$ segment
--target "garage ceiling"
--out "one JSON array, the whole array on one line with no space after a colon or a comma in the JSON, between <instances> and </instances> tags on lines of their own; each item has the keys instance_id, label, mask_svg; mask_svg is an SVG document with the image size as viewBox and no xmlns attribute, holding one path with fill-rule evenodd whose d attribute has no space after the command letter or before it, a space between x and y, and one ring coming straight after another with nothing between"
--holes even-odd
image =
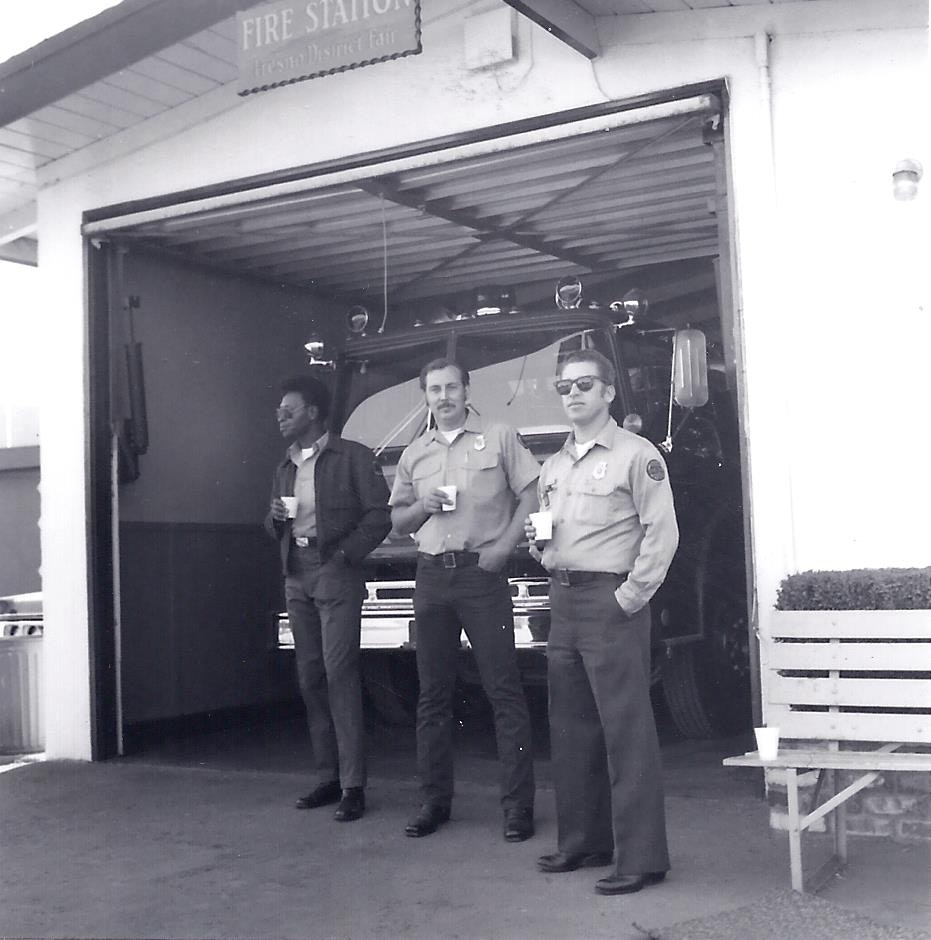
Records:
<instances>
[{"instance_id":1,"label":"garage ceiling","mask_svg":"<svg viewBox=\"0 0 931 940\"><path fill-rule=\"evenodd\" d=\"M596 272L601 277L660 263L713 257L718 253L718 188L714 148L704 141L714 114L698 111L586 135L393 174L129 226L121 226L118 235L143 248L156 249L223 269L312 290L350 301L387 295L394 302L452 295L484 283L523 285L541 281L551 284L563 274Z\"/></svg>"}]
</instances>

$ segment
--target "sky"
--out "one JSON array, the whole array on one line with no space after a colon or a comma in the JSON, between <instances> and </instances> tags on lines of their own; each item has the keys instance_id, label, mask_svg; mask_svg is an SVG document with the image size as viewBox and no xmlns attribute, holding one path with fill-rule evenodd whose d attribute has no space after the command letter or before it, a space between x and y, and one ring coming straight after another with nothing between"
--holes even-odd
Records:
<instances>
[{"instance_id":1,"label":"sky","mask_svg":"<svg viewBox=\"0 0 931 940\"><path fill-rule=\"evenodd\" d=\"M38 443L37 405L39 388L40 331L41 317L32 309L33 299L40 270L23 265L0 261L0 390L0 446L26 446ZM43 0L41 16L36 16L36 6L5 1L3 27L0 31L0 63L73 25L115 4L114 0Z\"/></svg>"}]
</instances>

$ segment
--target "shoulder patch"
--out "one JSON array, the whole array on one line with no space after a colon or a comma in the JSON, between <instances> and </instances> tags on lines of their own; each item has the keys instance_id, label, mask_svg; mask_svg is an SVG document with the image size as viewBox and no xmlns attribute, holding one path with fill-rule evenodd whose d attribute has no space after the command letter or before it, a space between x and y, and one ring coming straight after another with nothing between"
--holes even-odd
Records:
<instances>
[{"instance_id":1,"label":"shoulder patch","mask_svg":"<svg viewBox=\"0 0 931 940\"><path fill-rule=\"evenodd\" d=\"M653 480L659 482L664 480L666 475L664 466L660 460L656 459L651 459L648 463L646 469L647 475Z\"/></svg>"}]
</instances>

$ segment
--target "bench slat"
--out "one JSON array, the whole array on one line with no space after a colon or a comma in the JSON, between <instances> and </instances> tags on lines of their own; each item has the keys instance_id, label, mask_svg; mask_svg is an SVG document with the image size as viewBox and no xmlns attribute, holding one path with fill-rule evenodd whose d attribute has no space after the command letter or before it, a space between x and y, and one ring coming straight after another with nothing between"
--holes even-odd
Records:
<instances>
[{"instance_id":1,"label":"bench slat","mask_svg":"<svg viewBox=\"0 0 931 940\"><path fill-rule=\"evenodd\" d=\"M867 706L901 708L905 706L931 708L931 680L890 678L886 679L846 678L809 678L787 677L773 671L768 678L768 693L767 698L770 703L788 705L795 704L839 706Z\"/></svg>"},{"instance_id":2,"label":"bench slat","mask_svg":"<svg viewBox=\"0 0 931 940\"><path fill-rule=\"evenodd\" d=\"M854 639L909 638L931 640L931 610L899 610L895 611L773 611L767 632L770 637L841 639L847 638Z\"/></svg>"},{"instance_id":3,"label":"bench slat","mask_svg":"<svg viewBox=\"0 0 931 940\"><path fill-rule=\"evenodd\" d=\"M764 667L769 669L814 670L903 671L931 671L931 643L840 643L836 644L816 643L782 643L769 641L765 645Z\"/></svg>"},{"instance_id":4,"label":"bench slat","mask_svg":"<svg viewBox=\"0 0 931 940\"><path fill-rule=\"evenodd\" d=\"M842 713L834 712L807 712L791 711L784 706L773 705L767 709L767 724L780 728L780 736L784 739L857 741L883 742L900 741L918 744L931 744L931 715Z\"/></svg>"}]
</instances>

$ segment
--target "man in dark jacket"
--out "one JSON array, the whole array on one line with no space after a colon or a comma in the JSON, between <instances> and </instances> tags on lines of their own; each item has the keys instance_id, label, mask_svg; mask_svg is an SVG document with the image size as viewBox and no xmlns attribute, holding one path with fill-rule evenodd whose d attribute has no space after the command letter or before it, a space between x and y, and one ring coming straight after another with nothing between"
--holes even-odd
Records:
<instances>
[{"instance_id":1,"label":"man in dark jacket","mask_svg":"<svg viewBox=\"0 0 931 940\"><path fill-rule=\"evenodd\" d=\"M387 485L371 451L359 443L342 439L326 430L330 396L322 382L309 375L286 380L281 387L283 396L276 413L280 432L291 445L275 472L270 509L265 521L266 531L280 542L287 608L294 640L298 679L305 705L317 779L315 787L295 803L300 810L338 803L335 819L348 822L363 816L366 778L360 666L361 606L366 593L362 561L384 538L391 528Z\"/></svg>"}]
</instances>

